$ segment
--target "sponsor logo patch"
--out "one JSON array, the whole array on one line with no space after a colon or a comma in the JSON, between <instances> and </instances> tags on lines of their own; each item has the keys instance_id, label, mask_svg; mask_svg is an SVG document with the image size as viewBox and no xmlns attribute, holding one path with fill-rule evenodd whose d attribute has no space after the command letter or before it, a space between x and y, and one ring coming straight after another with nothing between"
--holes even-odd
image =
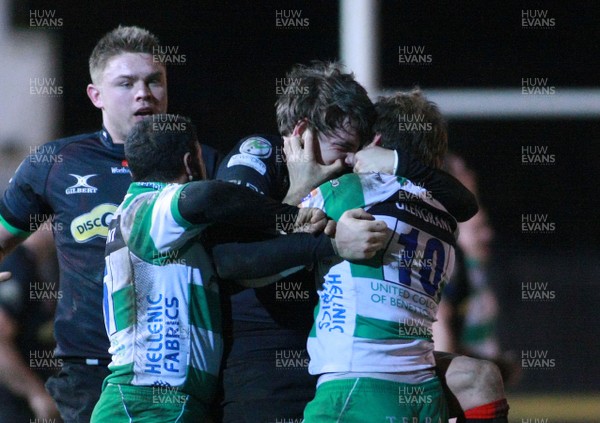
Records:
<instances>
[{"instance_id":1,"label":"sponsor logo patch","mask_svg":"<svg viewBox=\"0 0 600 423\"><path fill-rule=\"evenodd\" d=\"M258 172L263 176L266 172L266 164L259 159L251 155L247 154L236 154L231 157L228 162L227 166L228 168L239 165L250 167Z\"/></svg>"},{"instance_id":2,"label":"sponsor logo patch","mask_svg":"<svg viewBox=\"0 0 600 423\"><path fill-rule=\"evenodd\" d=\"M130 171L128 167L124 167L112 166L111 169L111 173L114 174L130 174Z\"/></svg>"},{"instance_id":3,"label":"sponsor logo patch","mask_svg":"<svg viewBox=\"0 0 600 423\"><path fill-rule=\"evenodd\" d=\"M251 137L242 143L240 147L240 152L244 154L248 154L254 156L262 158L269 158L272 152L272 147L269 141L263 138L257 137Z\"/></svg>"},{"instance_id":4,"label":"sponsor logo patch","mask_svg":"<svg viewBox=\"0 0 600 423\"><path fill-rule=\"evenodd\" d=\"M82 176L74 174L68 174L73 177L77 180L76 184L69 187L65 190L66 195L77 194L95 194L99 189L89 184L88 180L93 177L98 175L96 174L86 175Z\"/></svg>"},{"instance_id":5,"label":"sponsor logo patch","mask_svg":"<svg viewBox=\"0 0 600 423\"><path fill-rule=\"evenodd\" d=\"M108 233L108 226L118 205L106 203L97 206L90 211L75 218L71 223L70 229L72 235L76 242L81 243L86 242L96 237L107 237Z\"/></svg>"}]
</instances>

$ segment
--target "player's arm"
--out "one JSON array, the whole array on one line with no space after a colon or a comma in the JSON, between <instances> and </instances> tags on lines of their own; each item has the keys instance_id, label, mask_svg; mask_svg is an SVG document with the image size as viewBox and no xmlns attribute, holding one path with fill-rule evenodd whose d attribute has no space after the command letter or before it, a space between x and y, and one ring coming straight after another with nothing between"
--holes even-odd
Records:
<instances>
[{"instance_id":1,"label":"player's arm","mask_svg":"<svg viewBox=\"0 0 600 423\"><path fill-rule=\"evenodd\" d=\"M315 236L303 233L295 233L287 235L281 235L268 240L244 243L232 243L218 244L213 249L214 262L217 272L221 278L238 280L243 279L254 279L277 275L281 278L281 273L291 269L312 265L316 261L324 257L336 255L328 235L322 234Z\"/></svg>"},{"instance_id":2,"label":"player's arm","mask_svg":"<svg viewBox=\"0 0 600 423\"><path fill-rule=\"evenodd\" d=\"M179 196L178 203L179 212L184 219L193 224L206 224L220 222L261 230L276 230L280 221L292 222L295 224L285 227L291 231L301 229L306 232L315 232L322 231L326 224L326 215L319 209L302 209L275 201L251 190L221 181L201 181L189 183L183 188Z\"/></svg>"},{"instance_id":3,"label":"player's arm","mask_svg":"<svg viewBox=\"0 0 600 423\"><path fill-rule=\"evenodd\" d=\"M217 273L224 279L254 279L274 276L276 277L263 280L256 282L264 285L279 280L288 272L299 267L309 266L322 259L338 254L343 258L349 260L360 260L372 258L376 252L384 247L387 240L386 225L381 221L375 221L371 215L359 209L354 209L346 212L342 215L335 229L329 224L327 232L332 238L324 234L316 236L309 234L293 234L277 237L269 240L246 243L226 243L216 245L213 249L213 255Z\"/></svg>"},{"instance_id":4,"label":"player's arm","mask_svg":"<svg viewBox=\"0 0 600 423\"><path fill-rule=\"evenodd\" d=\"M45 184L53 160L44 159L44 154L50 153L34 153L27 157L20 165L12 178L0 202L0 261L34 231L33 224L44 221L52 214L51 208L44 202ZM0 281L10 279L10 272L1 272ZM52 147L43 151L56 151Z\"/></svg>"},{"instance_id":5,"label":"player's arm","mask_svg":"<svg viewBox=\"0 0 600 423\"><path fill-rule=\"evenodd\" d=\"M394 174L394 164L396 164L395 174L406 178L416 183L421 184L432 193L434 198L440 202L456 220L460 222L468 220L478 212L478 205L475 196L455 178L446 172L426 166L408 152L401 150L395 151L376 146L371 146L356 153L354 160L354 172L363 173L376 171L384 173Z\"/></svg>"},{"instance_id":6,"label":"player's arm","mask_svg":"<svg viewBox=\"0 0 600 423\"><path fill-rule=\"evenodd\" d=\"M25 240L25 238L17 236L10 232L6 229L0 224L0 262L19 244ZM0 282L10 279L11 273L7 271L2 271L4 272L0 272Z\"/></svg>"},{"instance_id":7,"label":"player's arm","mask_svg":"<svg viewBox=\"0 0 600 423\"><path fill-rule=\"evenodd\" d=\"M7 388L13 393L19 397L26 398L37 419L49 419L58 417L58 412L54 402L45 389L42 380L27 366L18 350L15 340L18 329L18 322L0 306L0 383Z\"/></svg>"}]
</instances>

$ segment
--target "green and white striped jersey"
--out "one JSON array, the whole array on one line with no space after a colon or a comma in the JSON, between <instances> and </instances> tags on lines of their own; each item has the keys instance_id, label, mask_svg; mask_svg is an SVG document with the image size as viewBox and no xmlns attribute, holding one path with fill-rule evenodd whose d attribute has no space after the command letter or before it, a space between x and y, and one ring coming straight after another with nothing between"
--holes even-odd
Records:
<instances>
[{"instance_id":1,"label":"green and white striped jersey","mask_svg":"<svg viewBox=\"0 0 600 423\"><path fill-rule=\"evenodd\" d=\"M380 372L391 373L420 371L434 367L432 334L431 330L436 314L441 292L453 269L457 222L428 191L401 177L375 173L362 174L348 174L324 184L312 192L302 203L302 207L319 207L329 216L337 221L346 210L362 207L378 219L385 221L390 232L390 237L386 248L369 261L351 262L338 258L325 260L319 264L317 285L320 302L315 309L315 320L307 345L310 356L309 370L312 375L336 372Z\"/></svg>"},{"instance_id":2,"label":"green and white striped jersey","mask_svg":"<svg viewBox=\"0 0 600 423\"><path fill-rule=\"evenodd\" d=\"M108 383L142 386L165 386L174 387L201 400L210 400L215 391L222 352L221 316L217 281L211 261L197 237L207 226L188 223L179 213L178 200L182 190L187 185L137 182L131 184L123 203L119 206L110 224L106 250L106 268L104 280L104 312L106 328L110 339L111 373L107 378Z\"/></svg>"}]
</instances>

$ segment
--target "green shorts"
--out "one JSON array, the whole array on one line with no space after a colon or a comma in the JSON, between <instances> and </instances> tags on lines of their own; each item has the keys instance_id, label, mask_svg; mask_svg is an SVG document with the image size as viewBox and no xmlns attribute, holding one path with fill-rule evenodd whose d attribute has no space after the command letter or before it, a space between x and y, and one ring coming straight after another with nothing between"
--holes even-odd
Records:
<instances>
[{"instance_id":1,"label":"green shorts","mask_svg":"<svg viewBox=\"0 0 600 423\"><path fill-rule=\"evenodd\" d=\"M106 384L94 409L91 420L92 423L115 423L128 422L151 423L210 422L208 405L199 401L188 395L170 387L139 386Z\"/></svg>"},{"instance_id":2,"label":"green shorts","mask_svg":"<svg viewBox=\"0 0 600 423\"><path fill-rule=\"evenodd\" d=\"M319 385L313 400L307 404L304 413L304 423L327 423L331 422L350 423L366 423L371 422L394 423L434 423L447 422L449 417L446 402L440 382L437 378L418 384L408 384L370 378L351 378L325 382Z\"/></svg>"}]
</instances>

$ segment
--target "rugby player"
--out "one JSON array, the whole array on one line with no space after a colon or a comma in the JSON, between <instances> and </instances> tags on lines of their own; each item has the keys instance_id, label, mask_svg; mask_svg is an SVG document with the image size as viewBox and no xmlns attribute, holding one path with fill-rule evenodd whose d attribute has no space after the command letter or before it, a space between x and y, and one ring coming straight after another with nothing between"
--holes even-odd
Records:
<instances>
[{"instance_id":1,"label":"rugby player","mask_svg":"<svg viewBox=\"0 0 600 423\"><path fill-rule=\"evenodd\" d=\"M337 64L316 63L311 66L297 66L287 76L289 81L297 81L307 94L294 94L299 90L290 89L277 100L277 118L281 136L255 135L242 139L220 166L217 178L248 187L277 200L296 203L313 188L344 171L344 159L372 138L374 110L365 90ZM231 338L224 368L224 422L258 422L301 418L305 404L313 398L316 380L308 374L306 366L280 367L278 357L293 355L298 363L308 363L306 340L312 324L312 311L316 302L313 271L301 270L263 288L243 290L232 294L229 299ZM249 244L245 252L237 254L216 247L214 257L222 276L238 278L268 276L269 265L297 260L293 266L313 263L313 259L300 251L307 246L294 238L294 243L279 251L276 247L269 250L258 249ZM478 210L474 197L454 179L442 172L434 171L412 159L409 153L398 154L397 171L419 183L445 187L447 207L464 220L472 216ZM300 135L311 132L315 134L314 148L306 148L306 157L298 158L299 154L284 152L284 144L299 143ZM366 213L356 210L345 213L340 219L337 237L341 228L372 223L355 217L370 217ZM378 248L368 248L381 243L378 237L374 242L365 241L365 258L372 257ZM290 159L286 167L287 156L295 156L299 165L296 169ZM380 235L381 225L371 231ZM308 252L314 251L314 244L309 244ZM244 248L244 244L236 244L236 248Z\"/></svg>"},{"instance_id":2,"label":"rugby player","mask_svg":"<svg viewBox=\"0 0 600 423\"><path fill-rule=\"evenodd\" d=\"M451 406L452 415L464 418L463 410L467 410L467 418L486 418L490 421L506 421L506 417L502 417L507 408L504 397L502 380L495 365L485 360L476 360L468 357L436 352L435 356L440 378L445 381L444 387ZM219 272L231 278L240 277L260 277L271 272L280 271L287 267L311 264L311 251L301 250L308 247L297 239L286 242L286 236L270 242L274 247L268 247L268 243L236 244L233 250L228 245L230 255L216 253L215 258ZM418 173L418 163L407 161L410 154L402 151L396 152L372 145L353 155L348 153L346 161L358 163L364 168L371 166L373 161L389 162L392 170L395 161L400 163L401 172L408 170L417 175L416 182L424 178L426 187L450 210L462 220L474 215L467 205L466 212L460 209L460 202L468 204L468 197L452 186L452 178L440 178L444 173L433 171ZM296 165L310 168L318 165L315 161L315 154L311 153L311 138L306 138L304 148L299 144L298 137L286 138L286 153L291 150L287 157L295 157L297 161ZM382 131L387 124L388 138L399 131L398 120L392 122L389 118L380 122L377 131ZM258 421L247 417L248 421ZM283 161L283 157L274 162Z\"/></svg>"},{"instance_id":3,"label":"rugby player","mask_svg":"<svg viewBox=\"0 0 600 423\"><path fill-rule=\"evenodd\" d=\"M371 260L360 262L330 259L320 263L317 275L317 288L320 299L315 312L315 320L308 342L311 374L320 375L315 397L305 408L305 422L357 422L396 420L443 422L448 421L448 412L441 384L436 376L431 327L434 321L442 289L453 269L457 222L428 191L401 177L378 173L351 173L332 180L312 191L301 205L308 207L319 207L335 220L348 208L363 207L378 219L385 221L391 234L387 248ZM377 117L375 142L385 148L409 150L424 163L439 169L447 148L447 137L438 108L416 92L408 95L401 93L376 103ZM411 137L397 137L398 129L391 133L382 130L382 123L388 119L398 127L399 117L410 114L420 116L423 122L431 126L427 137L415 137L419 142L412 142Z\"/></svg>"},{"instance_id":4,"label":"rugby player","mask_svg":"<svg viewBox=\"0 0 600 423\"><path fill-rule=\"evenodd\" d=\"M315 398L305 409L305 422L322 422L335 421L356 422L415 419L419 421L444 422L449 418L441 384L435 375L432 328L443 288L453 270L457 223L430 193L403 178L379 173L356 173L338 178L322 185L303 201L304 206L321 208L335 219L347 208L364 207L378 219L385 220L393 235L386 250L372 260L364 262L350 262L339 259L321 262L318 281L320 301L315 312L315 322L309 338L310 372L321 376ZM382 147L410 151L431 167L440 168L447 148L447 134L441 114L435 105L427 101L419 90L380 99L376 105L378 117L374 142ZM400 116L417 115L430 126L420 131L401 130L398 124ZM506 402L502 397L493 406L504 406ZM469 417L473 410L466 410Z\"/></svg>"},{"instance_id":5,"label":"rugby player","mask_svg":"<svg viewBox=\"0 0 600 423\"><path fill-rule=\"evenodd\" d=\"M106 328L110 338L112 359L103 391L92 416L92 422L103 423L113 421L184 422L206 421L217 386L222 351L221 318L218 283L211 261L199 237L211 223L237 221L241 227L251 227L257 230L275 230L277 216L286 215L294 224L289 228L298 227L313 231L325 228L326 217L318 208L299 215L299 208L276 202L250 190L220 181L202 181L205 177L200 145L193 125L187 118L171 115L158 115L159 120L170 124L159 125L150 117L135 125L125 144L125 153L134 179L123 202L116 210L110 224L106 250L106 274L104 280L104 306Z\"/></svg>"},{"instance_id":6,"label":"rugby player","mask_svg":"<svg viewBox=\"0 0 600 423\"><path fill-rule=\"evenodd\" d=\"M102 322L102 277L104 270L103 254L110 219L126 192L131 180L123 148L124 140L134 124L145 116L167 111L167 85L165 65L154 59L153 53L159 49L158 38L146 30L131 26L117 28L105 35L96 45L89 59L91 82L87 87L87 94L94 106L102 111L102 127L100 131L62 139L45 144L24 160L11 180L0 204L0 258L25 239L44 219L52 219L60 272L60 293L55 316L56 358L62 360L63 366L59 373L48 380L46 387L54 399L65 422L89 421L93 408L99 397L103 379L108 375L109 343ZM213 170L218 156L214 149L207 147L202 149L208 169ZM0 279L8 279L6 272Z\"/></svg>"}]
</instances>

